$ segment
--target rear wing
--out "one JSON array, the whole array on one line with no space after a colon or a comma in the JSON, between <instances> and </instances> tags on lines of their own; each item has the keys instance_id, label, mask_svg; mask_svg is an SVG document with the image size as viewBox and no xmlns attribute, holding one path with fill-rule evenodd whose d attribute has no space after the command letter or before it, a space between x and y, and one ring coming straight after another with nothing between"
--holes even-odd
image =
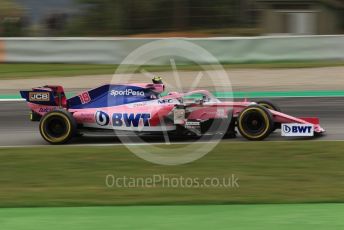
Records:
<instances>
[{"instance_id":1,"label":"rear wing","mask_svg":"<svg viewBox=\"0 0 344 230\"><path fill-rule=\"evenodd\" d=\"M67 106L67 100L62 86L50 86L46 85L48 86L38 87L34 88L31 90L20 91L21 97L25 99L28 103L31 103L41 105L57 106L66 108Z\"/></svg>"}]
</instances>

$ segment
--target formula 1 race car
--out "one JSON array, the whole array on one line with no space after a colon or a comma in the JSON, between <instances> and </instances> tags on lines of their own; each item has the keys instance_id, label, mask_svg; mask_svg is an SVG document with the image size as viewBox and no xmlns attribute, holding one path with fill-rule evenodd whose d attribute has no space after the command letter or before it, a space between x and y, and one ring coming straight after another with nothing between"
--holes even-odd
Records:
<instances>
[{"instance_id":1,"label":"formula 1 race car","mask_svg":"<svg viewBox=\"0 0 344 230\"><path fill-rule=\"evenodd\" d=\"M212 135L221 132L226 136L235 137L237 129L242 136L249 140L262 140L266 138L277 129L281 129L282 136L312 136L326 132L319 124L319 118L298 118L282 113L278 107L269 101L251 102L247 101L237 102L221 101L206 90L197 90L185 93L172 92L160 97L165 89L164 84L160 81L153 81L153 83L127 84L107 84L84 92L67 100L62 86L47 86L35 88L29 91L20 91L22 98L26 99L28 105L32 112L31 121L40 121L39 128L42 137L51 144L60 144L68 142L75 136L87 131L116 131L121 130L132 131L136 133L160 133L165 132L171 135Z\"/></svg>"}]
</instances>

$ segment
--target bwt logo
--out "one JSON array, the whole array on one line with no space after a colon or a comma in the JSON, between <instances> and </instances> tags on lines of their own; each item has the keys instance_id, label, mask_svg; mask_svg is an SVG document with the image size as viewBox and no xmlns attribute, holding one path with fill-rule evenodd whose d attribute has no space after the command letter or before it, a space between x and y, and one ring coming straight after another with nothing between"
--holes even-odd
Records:
<instances>
[{"instance_id":1,"label":"bwt logo","mask_svg":"<svg viewBox=\"0 0 344 230\"><path fill-rule=\"evenodd\" d=\"M119 95L122 96L145 96L144 91L136 91L132 89L125 89L127 90L122 91L124 90L111 90L110 95L115 96Z\"/></svg>"},{"instance_id":2,"label":"bwt logo","mask_svg":"<svg viewBox=\"0 0 344 230\"><path fill-rule=\"evenodd\" d=\"M314 126L311 124L304 124L293 123L289 124L282 124L282 136L313 136L314 132Z\"/></svg>"},{"instance_id":3,"label":"bwt logo","mask_svg":"<svg viewBox=\"0 0 344 230\"><path fill-rule=\"evenodd\" d=\"M285 127L284 125L284 131L287 133L293 132L294 133L307 133L311 132L312 127L308 126L304 127L306 126L301 127L303 126L293 126L291 127L286 125Z\"/></svg>"},{"instance_id":4,"label":"bwt logo","mask_svg":"<svg viewBox=\"0 0 344 230\"><path fill-rule=\"evenodd\" d=\"M118 127L120 127L124 125L127 127L138 127L140 123L140 119L142 122L144 127L145 126L150 126L149 120L150 120L151 115L147 113L136 113L138 114L130 113L114 113L112 117L113 126Z\"/></svg>"},{"instance_id":5,"label":"bwt logo","mask_svg":"<svg viewBox=\"0 0 344 230\"><path fill-rule=\"evenodd\" d=\"M109 124L110 120L109 115L106 113L102 111L97 111L95 115L95 119L97 124L101 126L107 126Z\"/></svg>"}]
</instances>

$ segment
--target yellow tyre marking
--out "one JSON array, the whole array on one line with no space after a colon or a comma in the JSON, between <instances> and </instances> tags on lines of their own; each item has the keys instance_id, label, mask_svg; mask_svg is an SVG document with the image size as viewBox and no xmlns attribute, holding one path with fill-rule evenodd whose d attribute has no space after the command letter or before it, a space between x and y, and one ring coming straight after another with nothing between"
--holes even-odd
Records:
<instances>
[{"instance_id":1,"label":"yellow tyre marking","mask_svg":"<svg viewBox=\"0 0 344 230\"><path fill-rule=\"evenodd\" d=\"M71 131L71 127L72 127L70 122L68 118L65 114L57 113L51 113L44 117L40 124L40 129L41 133L45 139L53 143L57 143L61 142L67 138L70 135ZM44 128L44 123L47 119L48 118L55 115L63 117L67 123L67 133L63 136L58 138L48 137L50 136L46 134Z\"/></svg>"},{"instance_id":2,"label":"yellow tyre marking","mask_svg":"<svg viewBox=\"0 0 344 230\"><path fill-rule=\"evenodd\" d=\"M247 136L250 138L255 139L257 139L261 137L266 134L266 133L270 128L270 123L267 115L264 110L254 107L256 108L251 108L244 111L243 114L240 115L239 120L239 127L242 132ZM251 110L256 110L260 111L264 118L266 124L267 124L266 128L263 133L257 136L253 136L249 134L248 134L243 130L242 123L242 115Z\"/></svg>"}]
</instances>

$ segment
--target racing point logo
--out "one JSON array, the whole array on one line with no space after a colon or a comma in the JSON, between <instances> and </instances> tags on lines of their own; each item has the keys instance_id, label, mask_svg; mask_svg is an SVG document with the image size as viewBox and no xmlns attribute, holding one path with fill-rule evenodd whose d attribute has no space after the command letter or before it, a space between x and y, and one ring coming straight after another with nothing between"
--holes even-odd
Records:
<instances>
[{"instance_id":1,"label":"racing point logo","mask_svg":"<svg viewBox=\"0 0 344 230\"><path fill-rule=\"evenodd\" d=\"M137 156L152 163L164 165L176 165L188 163L201 158L211 151L220 141L225 134L230 122L231 117L227 115L229 111L211 105L220 102L212 93L217 92L232 92L231 82L227 73L213 55L199 45L183 39L162 39L142 45L129 54L118 67L112 78L111 85L127 85L128 89L110 90L108 98L108 104L113 104L115 99L117 105L122 105L123 111L117 112L97 113L96 118L98 124L111 126L116 135L129 150ZM189 72L178 70L180 65L191 65L196 71ZM167 67L161 72L153 72L150 67L156 65ZM209 65L203 65L204 62L217 64ZM226 101L232 101L230 96ZM217 121L217 117L224 118ZM146 81L146 85L141 84ZM136 87L134 91L132 87Z\"/></svg>"}]
</instances>

